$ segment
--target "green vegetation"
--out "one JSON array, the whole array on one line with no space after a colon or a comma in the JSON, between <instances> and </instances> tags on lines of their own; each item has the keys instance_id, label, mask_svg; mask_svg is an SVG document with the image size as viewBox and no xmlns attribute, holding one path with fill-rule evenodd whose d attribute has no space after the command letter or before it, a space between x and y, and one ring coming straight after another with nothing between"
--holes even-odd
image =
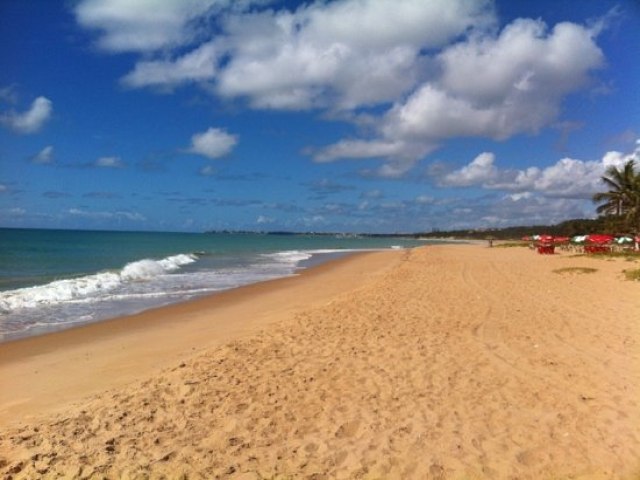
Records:
<instances>
[{"instance_id":1,"label":"green vegetation","mask_svg":"<svg viewBox=\"0 0 640 480\"><path fill-rule=\"evenodd\" d=\"M561 274L581 274L594 273L598 270L594 268L582 267L566 267L562 268L553 270L554 273Z\"/></svg>"},{"instance_id":2,"label":"green vegetation","mask_svg":"<svg viewBox=\"0 0 640 480\"><path fill-rule=\"evenodd\" d=\"M583 257L588 256L589 258L602 259L607 259L622 258L629 262L633 262L640 261L640 252L626 251L628 252L602 252L586 254L582 253L570 256L573 257Z\"/></svg>"},{"instance_id":3,"label":"green vegetation","mask_svg":"<svg viewBox=\"0 0 640 480\"><path fill-rule=\"evenodd\" d=\"M624 273L627 280L638 281L640 281L640 269L636 269L634 270L625 270Z\"/></svg>"},{"instance_id":4,"label":"green vegetation","mask_svg":"<svg viewBox=\"0 0 640 480\"><path fill-rule=\"evenodd\" d=\"M495 248L504 248L523 247L528 247L529 243L527 242L519 241L517 242L506 242L494 245Z\"/></svg>"},{"instance_id":5,"label":"green vegetation","mask_svg":"<svg viewBox=\"0 0 640 480\"><path fill-rule=\"evenodd\" d=\"M521 226L510 227L498 229L487 229L459 230L441 231L437 230L417 234L416 236L424 238L447 238L451 237L456 238L467 239L486 240L489 234L497 240L511 240L542 233L557 236L566 236L571 237L577 235L582 235L594 233L604 233L608 232L617 233L628 233L621 223L619 218L600 217L595 219L577 219L569 220L553 225L543 225Z\"/></svg>"}]
</instances>

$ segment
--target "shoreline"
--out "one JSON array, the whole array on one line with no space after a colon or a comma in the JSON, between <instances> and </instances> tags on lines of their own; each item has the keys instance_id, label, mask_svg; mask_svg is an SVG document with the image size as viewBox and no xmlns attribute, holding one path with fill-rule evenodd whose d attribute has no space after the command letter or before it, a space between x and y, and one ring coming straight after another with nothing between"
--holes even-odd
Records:
<instances>
[{"instance_id":1,"label":"shoreline","mask_svg":"<svg viewBox=\"0 0 640 480\"><path fill-rule=\"evenodd\" d=\"M54 334L99 323L113 321L122 318L134 317L150 311L156 311L161 309L195 301L214 296L230 291L260 283L263 283L301 275L305 271L342 258L363 253L370 253L376 250L354 250L345 252L337 251L316 255L319 257L327 257L323 259L314 259L314 255L300 263L292 273L266 280L260 280L232 287L197 295L190 298L185 298L169 303L146 307L141 310L93 320L75 322L68 326L55 328L46 329L38 333L28 334L28 330L0 339L0 346L8 343ZM37 284L35 287L42 286Z\"/></svg>"},{"instance_id":2,"label":"shoreline","mask_svg":"<svg viewBox=\"0 0 640 480\"><path fill-rule=\"evenodd\" d=\"M194 301L189 308L163 307L159 325L149 328L154 318L114 322L113 338L92 339L82 348L48 340L31 357L15 351L12 364L4 371L1 397L0 473L18 478L64 475L72 478L177 477L202 478L389 478L428 479L560 478L632 480L640 475L640 319L639 285L621 279L628 262L567 255L540 255L527 249L494 249L476 245L447 245L351 256L307 271L298 277L280 279L227 292L225 301ZM97 383L77 385L82 372ZM49 370L34 374L35 365Z\"/></svg>"},{"instance_id":3,"label":"shoreline","mask_svg":"<svg viewBox=\"0 0 640 480\"><path fill-rule=\"evenodd\" d=\"M108 387L121 386L167 366L177 359L192 355L244 335L254 333L293 311L309 307L306 303L286 298L291 294L300 293L307 299L314 297L312 304L321 303L347 288L350 281L362 281L365 275L363 267L350 268L354 262L367 262L368 275L385 270L399 260L390 257L401 257L403 251L388 250L379 252L354 252L304 269L295 275L250 284L177 303L149 309L138 313L75 326L62 330L0 342L0 379L7 388L0 389L0 422L15 422L15 414L26 412L27 417L62 409L68 399L78 399ZM55 382L41 378L52 370L57 370ZM329 285L324 281L329 276L339 278L336 283ZM212 314L218 317L210 321Z\"/></svg>"}]
</instances>

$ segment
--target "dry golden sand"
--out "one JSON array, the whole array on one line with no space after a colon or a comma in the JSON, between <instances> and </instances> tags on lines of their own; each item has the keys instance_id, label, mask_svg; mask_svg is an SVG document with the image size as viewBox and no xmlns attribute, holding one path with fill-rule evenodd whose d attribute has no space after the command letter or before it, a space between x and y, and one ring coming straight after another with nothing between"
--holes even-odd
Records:
<instances>
[{"instance_id":1,"label":"dry golden sand","mask_svg":"<svg viewBox=\"0 0 640 480\"><path fill-rule=\"evenodd\" d=\"M257 311L278 311L261 330L254 325L217 343L201 333L196 353L172 351L170 365L158 370L142 369L138 378L79 400L71 393L38 417L25 403L18 409L10 402L0 403L2 418L15 417L0 434L0 472L7 478L45 478L65 475L69 478L258 478L573 479L640 479L640 284L623 280L621 273L628 263L562 255L542 256L522 248L501 249L476 246L446 246L357 258L322 277L299 278L286 286L295 296L288 305L259 304L270 292L245 297ZM359 283L318 299L318 285L346 281ZM5 375L14 368L36 360L9 356L4 359ZM552 271L564 267L598 268L593 274L557 274ZM388 266L367 275L366 264L382 258ZM213 303L203 312L212 319L223 306ZM16 379L4 376L2 388L20 388Z\"/></svg>"}]
</instances>

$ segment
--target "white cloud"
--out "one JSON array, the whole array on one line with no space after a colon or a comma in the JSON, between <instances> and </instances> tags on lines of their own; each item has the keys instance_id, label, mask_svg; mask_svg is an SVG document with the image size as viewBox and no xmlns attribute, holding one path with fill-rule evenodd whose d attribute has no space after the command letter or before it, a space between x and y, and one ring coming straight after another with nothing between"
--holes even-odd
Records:
<instances>
[{"instance_id":1,"label":"white cloud","mask_svg":"<svg viewBox=\"0 0 640 480\"><path fill-rule=\"evenodd\" d=\"M629 153L625 153L617 151L610 151L605 154L602 161L605 167L613 166L616 167L620 167L629 161L633 159L636 163L636 165L640 165L640 138L636 142L636 146L633 152Z\"/></svg>"},{"instance_id":2,"label":"white cloud","mask_svg":"<svg viewBox=\"0 0 640 480\"><path fill-rule=\"evenodd\" d=\"M18 133L24 134L28 134L37 132L51 116L53 108L50 100L45 97L40 96L33 101L31 107L26 111L21 113L12 111L6 113L0 114L0 123L13 130Z\"/></svg>"},{"instance_id":3,"label":"white cloud","mask_svg":"<svg viewBox=\"0 0 640 480\"><path fill-rule=\"evenodd\" d=\"M125 165L119 157L112 156L107 157L101 157L97 159L93 165L100 168L123 168Z\"/></svg>"},{"instance_id":4,"label":"white cloud","mask_svg":"<svg viewBox=\"0 0 640 480\"><path fill-rule=\"evenodd\" d=\"M165 89L169 89L183 82L196 82L210 79L215 76L217 69L218 49L214 43L206 43L174 62L163 60L147 60L138 62L133 71L121 79L124 85L130 87L156 86Z\"/></svg>"},{"instance_id":5,"label":"white cloud","mask_svg":"<svg viewBox=\"0 0 640 480\"><path fill-rule=\"evenodd\" d=\"M382 158L387 162L374 172L362 172L367 175L374 175L389 178L396 178L401 176L413 166L417 158L421 158L437 148L437 145L430 145L425 142L415 142L372 140L343 140L320 150L314 156L314 162L323 163L346 159L361 159Z\"/></svg>"},{"instance_id":6,"label":"white cloud","mask_svg":"<svg viewBox=\"0 0 640 480\"><path fill-rule=\"evenodd\" d=\"M0 184L0 193L5 193L9 191L9 190L7 186L3 184Z\"/></svg>"},{"instance_id":7,"label":"white cloud","mask_svg":"<svg viewBox=\"0 0 640 480\"><path fill-rule=\"evenodd\" d=\"M128 51L147 52L167 47L174 47L193 41L196 32L192 23L205 14L216 4L223 3L216 0L183 0L177 1L155 0L84 0L77 4L75 11L76 19L81 26L100 31L100 36L97 43L99 48L113 52L123 52Z\"/></svg>"},{"instance_id":8,"label":"white cloud","mask_svg":"<svg viewBox=\"0 0 640 480\"><path fill-rule=\"evenodd\" d=\"M328 3L317 2L302 6L293 12L286 9L227 15L221 18L221 34L191 51L173 58L143 59L122 81L131 87L152 86L173 87L182 82L213 80L213 92L224 97L244 97L256 108L281 109L306 109L319 107L337 110L392 101L415 85L424 66L421 50L441 47L470 28L484 28L494 22L490 1L446 0L342 0Z\"/></svg>"},{"instance_id":9,"label":"white cloud","mask_svg":"<svg viewBox=\"0 0 640 480\"><path fill-rule=\"evenodd\" d=\"M46 146L38 153L32 158L32 162L36 164L49 164L53 163L53 154L54 150L53 146Z\"/></svg>"},{"instance_id":10,"label":"white cloud","mask_svg":"<svg viewBox=\"0 0 640 480\"><path fill-rule=\"evenodd\" d=\"M347 0L323 4L317 3L300 9L293 14L283 13L263 19L276 34L266 49L246 49L240 40L247 36L250 26L232 25L231 37L236 45L236 54L219 79L219 93L225 96L248 96L254 106L261 108L295 108L300 109L318 107L341 110L393 101L413 87L418 80L422 64L420 49L440 47L472 26L484 26L493 20L488 3L447 0L427 2L420 0Z\"/></svg>"},{"instance_id":11,"label":"white cloud","mask_svg":"<svg viewBox=\"0 0 640 480\"><path fill-rule=\"evenodd\" d=\"M124 211L117 211L113 212L107 211L93 211L76 208L72 208L67 211L68 215L96 220L125 220L138 222L142 222L146 221L146 217L138 212Z\"/></svg>"},{"instance_id":12,"label":"white cloud","mask_svg":"<svg viewBox=\"0 0 640 480\"><path fill-rule=\"evenodd\" d=\"M217 171L213 166L209 165L203 167L199 170L199 174L203 176L214 176L217 172Z\"/></svg>"},{"instance_id":13,"label":"white cloud","mask_svg":"<svg viewBox=\"0 0 640 480\"><path fill-rule=\"evenodd\" d=\"M436 201L434 197L426 195L421 195L417 197L416 196L415 202L418 204L423 205L427 205L432 204Z\"/></svg>"},{"instance_id":14,"label":"white cloud","mask_svg":"<svg viewBox=\"0 0 640 480\"><path fill-rule=\"evenodd\" d=\"M554 122L558 115L562 99L586 84L589 72L603 65L603 55L595 43L592 30L575 24L560 23L549 32L543 22L530 20L516 20L504 28L498 36L487 34L469 36L466 40L443 49L436 59L440 67L441 75L423 82L405 101L398 101L379 121L377 127L378 137L368 141L372 144L409 145L414 152L421 152L414 144L435 145L445 140L458 137L487 137L501 141L519 133L535 133ZM409 151L397 152L416 161L422 157ZM334 153L335 145L330 145L316 156Z\"/></svg>"},{"instance_id":15,"label":"white cloud","mask_svg":"<svg viewBox=\"0 0 640 480\"><path fill-rule=\"evenodd\" d=\"M294 10L246 8L264 1L190 0L169 3L162 0L83 0L75 10L80 25L102 31L98 44L109 51L135 51L145 53L121 82L131 88L150 87L165 90L194 82L220 98L245 100L251 108L289 110L320 109L360 126L367 123L367 137L343 139L312 153L316 162L328 162L343 159L378 159L385 163L379 169L363 173L387 177L400 177L446 140L461 137L480 137L501 140L523 133L535 134L557 121L564 98L587 85L592 71L604 65L604 56L594 40L607 22L603 20L591 27L564 22L550 28L540 20L517 19L499 30L492 0L359 0L311 1ZM221 156L216 147L194 145L190 151L214 158ZM361 109L375 107L366 114Z\"/></svg>"},{"instance_id":16,"label":"white cloud","mask_svg":"<svg viewBox=\"0 0 640 480\"><path fill-rule=\"evenodd\" d=\"M444 51L438 56L444 71L439 83L450 95L459 96L480 107L504 104L508 100L528 103L532 97L552 102L558 97L579 87L587 81L586 72L603 64L603 54L593 41L593 34L590 29L571 23L559 23L549 32L542 20L518 19L505 27L497 38L472 38L467 42L456 44Z\"/></svg>"},{"instance_id":17,"label":"white cloud","mask_svg":"<svg viewBox=\"0 0 640 480\"><path fill-rule=\"evenodd\" d=\"M562 97L584 85L589 71L602 66L604 56L594 42L590 30L575 24L561 23L548 33L543 22L520 19L505 27L498 37L474 37L445 49L438 57L442 67L442 75L438 82L427 82L403 103L398 104L388 112L383 122L382 133L389 138L418 138L443 139L464 136L479 136L503 140L517 133L535 133L541 128L548 125L557 117Z\"/></svg>"},{"instance_id":18,"label":"white cloud","mask_svg":"<svg viewBox=\"0 0 640 480\"><path fill-rule=\"evenodd\" d=\"M618 167L630 160L640 161L640 142L632 153L624 153L616 151L606 152L600 161L563 158L546 168L532 167L524 169L500 169L494 165L495 157L492 153L482 153L466 166L445 175L438 179L438 183L443 186L465 187L470 186L480 186L487 189L512 191L521 192L510 197L515 200L530 197L525 194L535 192L547 197L585 199L590 199L593 194L602 189L601 177L605 174L605 170L610 166Z\"/></svg>"},{"instance_id":19,"label":"white cloud","mask_svg":"<svg viewBox=\"0 0 640 480\"><path fill-rule=\"evenodd\" d=\"M427 219L425 225L431 226L436 225L441 229L460 229L484 227L498 228L517 225L554 224L570 218L586 218L593 217L594 211L592 203L581 199L561 198L550 198L538 193L518 193L499 196L492 194L471 198L449 199L448 204L425 205L419 216L421 220Z\"/></svg>"},{"instance_id":20,"label":"white cloud","mask_svg":"<svg viewBox=\"0 0 640 480\"><path fill-rule=\"evenodd\" d=\"M265 216L261 215L257 218L256 223L259 224L271 224L275 222L275 219Z\"/></svg>"},{"instance_id":21,"label":"white cloud","mask_svg":"<svg viewBox=\"0 0 640 480\"><path fill-rule=\"evenodd\" d=\"M210 128L204 132L194 134L191 139L191 146L188 150L189 152L207 157L213 159L219 158L226 155L232 151L238 141L238 136L229 134L225 130L216 128Z\"/></svg>"},{"instance_id":22,"label":"white cloud","mask_svg":"<svg viewBox=\"0 0 640 480\"><path fill-rule=\"evenodd\" d=\"M385 157L396 156L405 150L405 145L400 142L388 142L381 140L377 141L355 140L343 140L318 152L314 156L314 160L319 163L325 163L334 161L340 159L353 158L351 159Z\"/></svg>"},{"instance_id":23,"label":"white cloud","mask_svg":"<svg viewBox=\"0 0 640 480\"><path fill-rule=\"evenodd\" d=\"M477 156L472 162L458 170L448 174L442 179L441 184L449 186L466 186L482 184L493 181L497 178L498 171L494 164L495 156L493 153L485 152Z\"/></svg>"}]
</instances>

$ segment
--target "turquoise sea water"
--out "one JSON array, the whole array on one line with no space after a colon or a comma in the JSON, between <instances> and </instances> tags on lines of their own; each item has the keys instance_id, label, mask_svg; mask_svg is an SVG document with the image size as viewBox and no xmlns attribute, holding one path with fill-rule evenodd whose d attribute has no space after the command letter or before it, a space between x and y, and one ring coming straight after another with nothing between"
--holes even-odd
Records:
<instances>
[{"instance_id":1,"label":"turquoise sea water","mask_svg":"<svg viewBox=\"0 0 640 480\"><path fill-rule=\"evenodd\" d=\"M264 280L293 275L302 268L353 251L412 247L425 243L413 239L333 236L241 234L210 234L0 229L0 341L34 335L132 313Z\"/></svg>"}]
</instances>

